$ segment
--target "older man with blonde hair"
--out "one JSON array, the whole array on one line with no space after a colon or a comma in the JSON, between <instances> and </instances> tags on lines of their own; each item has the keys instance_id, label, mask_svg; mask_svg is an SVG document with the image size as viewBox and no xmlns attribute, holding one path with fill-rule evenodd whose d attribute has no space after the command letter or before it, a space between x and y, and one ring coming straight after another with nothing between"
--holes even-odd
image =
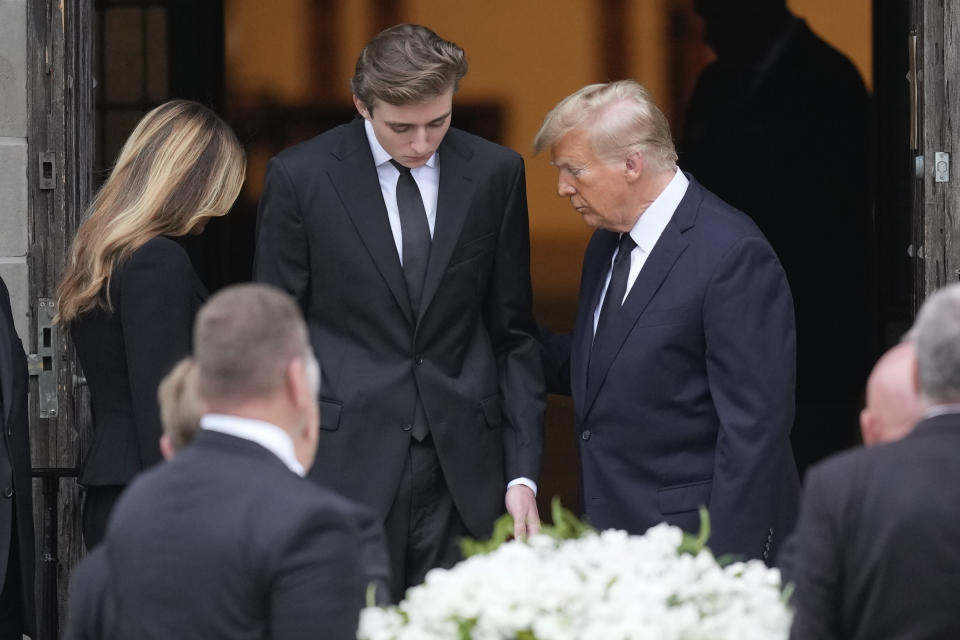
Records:
<instances>
[{"instance_id":1,"label":"older man with blonde hair","mask_svg":"<svg viewBox=\"0 0 960 640\"><path fill-rule=\"evenodd\" d=\"M710 508L713 551L772 560L781 539L792 529L799 485L788 437L793 419L795 348L793 300L780 263L764 237L747 216L726 204L678 169L668 122L644 88L632 80L586 86L563 100L548 114L534 144L538 151L548 150L558 174L557 194L568 199L587 225L596 228L584 258L578 313L572 335L555 335L544 329L544 361L550 391L572 394L581 464L582 503L587 517L599 528L615 527L638 533L663 520L696 531L700 505Z\"/></svg>"}]
</instances>

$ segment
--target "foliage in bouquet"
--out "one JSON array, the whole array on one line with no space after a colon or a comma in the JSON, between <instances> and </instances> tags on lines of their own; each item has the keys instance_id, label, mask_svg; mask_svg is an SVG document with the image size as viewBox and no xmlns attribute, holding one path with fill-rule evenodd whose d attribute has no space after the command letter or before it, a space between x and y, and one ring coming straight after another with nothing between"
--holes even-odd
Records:
<instances>
[{"instance_id":1,"label":"foliage in bouquet","mask_svg":"<svg viewBox=\"0 0 960 640\"><path fill-rule=\"evenodd\" d=\"M362 640L608 640L643 638L670 640L767 640L787 637L792 616L781 595L779 572L756 560L720 565L705 545L710 524L703 510L700 535L692 536L663 523L636 537L615 529L597 533L553 501L553 525L544 527L544 533L526 541L507 541L513 526L509 519L500 519L490 541L465 543L465 560L449 570L436 569L428 573L425 583L410 589L398 607L368 607L362 611L358 636Z\"/></svg>"}]
</instances>

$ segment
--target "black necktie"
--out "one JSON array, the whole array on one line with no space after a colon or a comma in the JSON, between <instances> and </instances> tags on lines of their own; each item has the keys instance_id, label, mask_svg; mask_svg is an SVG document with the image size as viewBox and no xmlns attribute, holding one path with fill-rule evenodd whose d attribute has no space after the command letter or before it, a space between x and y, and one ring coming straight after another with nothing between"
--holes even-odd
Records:
<instances>
[{"instance_id":1,"label":"black necktie","mask_svg":"<svg viewBox=\"0 0 960 640\"><path fill-rule=\"evenodd\" d=\"M629 233L623 233L620 238L617 254L613 262L612 273L602 305L594 338L594 345L598 344L603 335L609 332L626 293L631 261L631 253L636 244Z\"/></svg>"},{"instance_id":2,"label":"black necktie","mask_svg":"<svg viewBox=\"0 0 960 640\"><path fill-rule=\"evenodd\" d=\"M400 173L396 186L396 196L402 234L402 264L414 319L418 314L430 250L431 238L424 205L420 192L410 169L391 159L392 164Z\"/></svg>"},{"instance_id":3,"label":"black necktie","mask_svg":"<svg viewBox=\"0 0 960 640\"><path fill-rule=\"evenodd\" d=\"M410 169L391 159L392 164L400 173L396 187L396 195L402 234L402 264L408 291L408 295L415 323L417 319L430 250L431 238L426 213L421 194ZM430 432L422 403L417 393L414 403L411 436L419 442L424 440Z\"/></svg>"}]
</instances>

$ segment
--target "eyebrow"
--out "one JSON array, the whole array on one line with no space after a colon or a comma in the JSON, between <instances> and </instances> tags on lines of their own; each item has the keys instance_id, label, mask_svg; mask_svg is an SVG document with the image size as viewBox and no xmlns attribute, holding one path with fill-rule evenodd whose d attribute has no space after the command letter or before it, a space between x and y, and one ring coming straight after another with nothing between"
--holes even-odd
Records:
<instances>
[{"instance_id":1,"label":"eyebrow","mask_svg":"<svg viewBox=\"0 0 960 640\"><path fill-rule=\"evenodd\" d=\"M448 110L447 112L427 122L426 124L431 124L439 122L444 120L450 117L452 110ZM392 127L403 126L418 126L417 124L404 122L385 121L385 124Z\"/></svg>"}]
</instances>

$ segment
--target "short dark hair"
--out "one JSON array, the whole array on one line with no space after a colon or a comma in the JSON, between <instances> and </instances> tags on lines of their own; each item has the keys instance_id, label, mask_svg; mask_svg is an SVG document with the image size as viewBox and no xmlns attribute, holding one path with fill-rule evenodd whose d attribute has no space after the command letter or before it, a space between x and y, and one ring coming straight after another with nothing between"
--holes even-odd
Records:
<instances>
[{"instance_id":1,"label":"short dark hair","mask_svg":"<svg viewBox=\"0 0 960 640\"><path fill-rule=\"evenodd\" d=\"M284 384L284 371L292 359L305 356L310 351L306 327L300 311L292 297L273 286L254 282L228 286L216 294L201 307L194 325L194 357L198 395L201 402L219 402L269 395Z\"/></svg>"},{"instance_id":2,"label":"short dark hair","mask_svg":"<svg viewBox=\"0 0 960 640\"><path fill-rule=\"evenodd\" d=\"M399 24L382 31L367 43L357 61L351 87L354 94L372 113L377 99L392 105L403 105L426 101L443 93L449 89L457 90L459 81L467 72L467 63L463 49L454 43L443 39L426 27L410 24Z\"/></svg>"}]
</instances>

